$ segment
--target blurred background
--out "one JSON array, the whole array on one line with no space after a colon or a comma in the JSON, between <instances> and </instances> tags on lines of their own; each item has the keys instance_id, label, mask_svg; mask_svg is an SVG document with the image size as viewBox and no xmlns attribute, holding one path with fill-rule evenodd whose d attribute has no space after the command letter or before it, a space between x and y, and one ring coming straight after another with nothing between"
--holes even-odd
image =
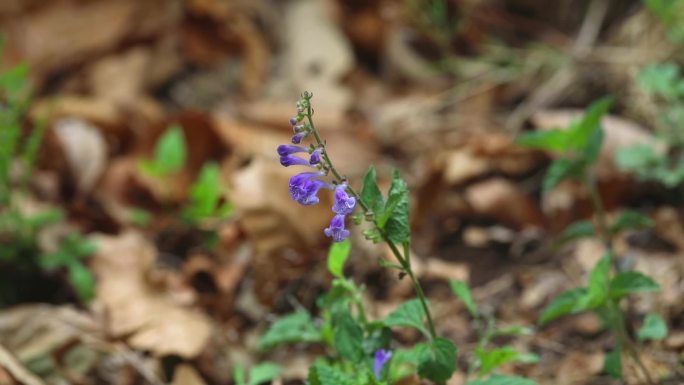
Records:
<instances>
[{"instance_id":1,"label":"blurred background","mask_svg":"<svg viewBox=\"0 0 684 385\"><path fill-rule=\"evenodd\" d=\"M449 294L448 279L466 279L487 311L512 324L533 325L547 300L581 280L602 254L600 239L586 239L571 248L555 249L551 238L572 221L592 216L590 197L582 187L569 181L546 195L541 192L542 176L554 155L514 145L520 132L566 126L594 101L609 94L615 97L611 115L604 120L606 140L597 168L598 183L609 213L627 208L647 210L656 227L620 238L619 249L629 263L643 268L663 286L662 295L636 301L636 313L657 309L666 315L674 335L660 346L659 359L646 362L652 370L681 375L684 343L682 184L684 177L684 135L679 123L684 116L684 82L680 76L684 38L684 2L659 0L139 0L1 0L0 34L3 38L0 113L0 384L232 384L234 368L272 360L284 368L275 384L303 384L309 363L322 352L298 346L262 353L255 343L275 316L299 308L315 309L315 300L330 284L325 262L330 240L322 234L330 219L328 195L319 206L302 207L290 200L286 183L296 171L279 165L276 146L289 142L296 101L304 90L314 93L315 121L337 166L357 188L368 166L375 163L382 188L387 188L392 167L400 170L412 192L413 263L433 305L439 331L455 340L464 352L475 342L464 307ZM553 384L609 383L599 376L606 339L596 318L587 314L516 341L520 349L541 355L540 365L511 367L506 370ZM386 249L367 242L356 228L347 273L365 286L373 317L381 317L413 293L409 282L378 266L378 258L390 258Z\"/></svg>"}]
</instances>

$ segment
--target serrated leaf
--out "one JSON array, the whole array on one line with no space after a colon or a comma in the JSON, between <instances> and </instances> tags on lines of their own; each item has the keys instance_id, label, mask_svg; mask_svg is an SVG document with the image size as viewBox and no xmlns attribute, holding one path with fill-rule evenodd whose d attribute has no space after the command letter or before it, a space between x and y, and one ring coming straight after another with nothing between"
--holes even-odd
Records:
<instances>
[{"instance_id":1,"label":"serrated leaf","mask_svg":"<svg viewBox=\"0 0 684 385\"><path fill-rule=\"evenodd\" d=\"M334 277L343 278L344 276L343 271L345 263L349 255L351 248L351 242L348 238L340 242L333 242L329 250L327 261L328 269Z\"/></svg>"},{"instance_id":2,"label":"serrated leaf","mask_svg":"<svg viewBox=\"0 0 684 385\"><path fill-rule=\"evenodd\" d=\"M473 317L477 318L479 313L476 305L472 297L470 289L466 283L462 281L454 279L450 281L450 285L453 292L461 299L468 310Z\"/></svg>"},{"instance_id":3,"label":"serrated leaf","mask_svg":"<svg viewBox=\"0 0 684 385\"><path fill-rule=\"evenodd\" d=\"M649 277L639 272L633 271L626 272L621 272L616 275L610 284L609 294L612 299L620 299L631 293L642 292L654 292L660 290L660 286Z\"/></svg>"},{"instance_id":4,"label":"serrated leaf","mask_svg":"<svg viewBox=\"0 0 684 385\"><path fill-rule=\"evenodd\" d=\"M667 335L668 329L667 325L665 321L660 315L653 313L649 313L645 318L642 327L638 331L637 337L640 341L651 340L660 340L664 339Z\"/></svg>"},{"instance_id":5,"label":"serrated leaf","mask_svg":"<svg viewBox=\"0 0 684 385\"><path fill-rule=\"evenodd\" d=\"M523 377L515 376L493 375L486 379L470 381L465 385L538 385L535 381Z\"/></svg>"},{"instance_id":6,"label":"serrated leaf","mask_svg":"<svg viewBox=\"0 0 684 385\"><path fill-rule=\"evenodd\" d=\"M555 129L551 130L527 132L520 135L516 141L516 144L527 147L553 151L563 151L566 149L566 145L568 134L566 130Z\"/></svg>"},{"instance_id":7,"label":"serrated leaf","mask_svg":"<svg viewBox=\"0 0 684 385\"><path fill-rule=\"evenodd\" d=\"M583 164L581 161L565 158L559 158L552 162L544 177L542 184L544 193L551 190L564 180L572 176L576 176L582 170Z\"/></svg>"},{"instance_id":8,"label":"serrated leaf","mask_svg":"<svg viewBox=\"0 0 684 385\"><path fill-rule=\"evenodd\" d=\"M430 336L423 322L425 315L419 299L413 299L403 303L391 313L388 316L384 321L385 325L389 327L397 326L412 327L422 332L425 336Z\"/></svg>"},{"instance_id":9,"label":"serrated leaf","mask_svg":"<svg viewBox=\"0 0 684 385\"><path fill-rule=\"evenodd\" d=\"M605 373L616 379L621 379L623 376L623 368L621 354L621 348L622 347L618 346L610 352L605 356L603 370Z\"/></svg>"},{"instance_id":10,"label":"serrated leaf","mask_svg":"<svg viewBox=\"0 0 684 385\"><path fill-rule=\"evenodd\" d=\"M590 221L586 220L580 220L572 223L566 227L566 228L560 236L557 242L558 244L562 244L582 238L589 237L593 237L596 233L594 224Z\"/></svg>"},{"instance_id":11,"label":"serrated leaf","mask_svg":"<svg viewBox=\"0 0 684 385\"><path fill-rule=\"evenodd\" d=\"M278 365L274 363L270 362L264 362L252 368L249 372L249 385L258 385L276 378L281 374L282 368Z\"/></svg>"},{"instance_id":12,"label":"serrated leaf","mask_svg":"<svg viewBox=\"0 0 684 385\"><path fill-rule=\"evenodd\" d=\"M384 202L381 192L376 181L376 169L371 165L364 178L363 184L360 196L363 201L372 211L378 217L382 214Z\"/></svg>"},{"instance_id":13,"label":"serrated leaf","mask_svg":"<svg viewBox=\"0 0 684 385\"><path fill-rule=\"evenodd\" d=\"M348 311L340 311L334 318L334 343L335 347L342 357L352 362L357 363L361 362L365 356L363 345L363 330L352 317Z\"/></svg>"},{"instance_id":14,"label":"serrated leaf","mask_svg":"<svg viewBox=\"0 0 684 385\"><path fill-rule=\"evenodd\" d=\"M452 376L456 368L456 347L452 342L446 339L438 337L431 343L429 347L422 352L419 363L418 369L418 373L420 377L439 383L444 383Z\"/></svg>"},{"instance_id":15,"label":"serrated leaf","mask_svg":"<svg viewBox=\"0 0 684 385\"><path fill-rule=\"evenodd\" d=\"M578 301L586 295L586 288L578 288L566 291L560 294L545 308L540 317L539 324L543 326L547 324L551 321L562 316L567 315L572 313Z\"/></svg>"},{"instance_id":16,"label":"serrated leaf","mask_svg":"<svg viewBox=\"0 0 684 385\"><path fill-rule=\"evenodd\" d=\"M498 348L490 349L489 350L481 348L476 349L476 353L479 363L479 371L482 376L489 374L493 370L507 363L514 361L518 358L519 353L509 346L506 346Z\"/></svg>"},{"instance_id":17,"label":"serrated leaf","mask_svg":"<svg viewBox=\"0 0 684 385\"><path fill-rule=\"evenodd\" d=\"M336 367L332 366L318 360L309 370L308 381L309 385L355 385L354 378Z\"/></svg>"},{"instance_id":18,"label":"serrated leaf","mask_svg":"<svg viewBox=\"0 0 684 385\"><path fill-rule=\"evenodd\" d=\"M395 197L396 203L385 226L385 231L389 239L398 244L404 244L410 241L409 205L409 201L408 192L406 184L401 177L397 169L393 170L393 179L388 194L389 197Z\"/></svg>"},{"instance_id":19,"label":"serrated leaf","mask_svg":"<svg viewBox=\"0 0 684 385\"><path fill-rule=\"evenodd\" d=\"M257 345L258 349L263 350L270 349L285 343L310 342L319 342L321 339L320 331L314 326L310 316L306 311L299 311L283 317L274 323L259 341Z\"/></svg>"},{"instance_id":20,"label":"serrated leaf","mask_svg":"<svg viewBox=\"0 0 684 385\"><path fill-rule=\"evenodd\" d=\"M595 309L601 306L607 301L610 284L611 255L606 255L598 261L590 273L588 286L586 294L578 300L573 309L573 312L578 312Z\"/></svg>"},{"instance_id":21,"label":"serrated leaf","mask_svg":"<svg viewBox=\"0 0 684 385\"><path fill-rule=\"evenodd\" d=\"M654 224L653 220L649 217L639 212L631 210L629 210L621 213L621 214L610 227L609 231L613 234L616 234L622 231L630 229L633 230L645 229L650 227Z\"/></svg>"}]
</instances>

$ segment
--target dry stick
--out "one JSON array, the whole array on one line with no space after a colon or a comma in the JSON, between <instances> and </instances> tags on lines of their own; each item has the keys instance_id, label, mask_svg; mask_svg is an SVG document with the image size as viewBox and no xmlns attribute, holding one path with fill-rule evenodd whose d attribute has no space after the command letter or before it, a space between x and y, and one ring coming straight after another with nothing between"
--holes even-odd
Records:
<instances>
[{"instance_id":1,"label":"dry stick","mask_svg":"<svg viewBox=\"0 0 684 385\"><path fill-rule=\"evenodd\" d=\"M592 0L571 53L571 60L560 66L554 75L546 81L524 102L516 108L506 122L506 129L516 136L526 119L535 111L556 101L564 96L567 91L567 87L574 81L577 76L576 62L583 60L590 54L597 39L608 8L608 0Z\"/></svg>"},{"instance_id":2,"label":"dry stick","mask_svg":"<svg viewBox=\"0 0 684 385\"><path fill-rule=\"evenodd\" d=\"M45 383L23 366L20 362L11 352L1 345L0 346L0 368L3 368L7 370L13 378L26 385L45 385Z\"/></svg>"}]
</instances>

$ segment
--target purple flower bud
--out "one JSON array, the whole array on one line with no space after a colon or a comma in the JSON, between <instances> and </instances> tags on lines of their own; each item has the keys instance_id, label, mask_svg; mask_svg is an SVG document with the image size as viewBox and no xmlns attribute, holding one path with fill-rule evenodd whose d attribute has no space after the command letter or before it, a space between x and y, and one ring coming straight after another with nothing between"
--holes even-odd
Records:
<instances>
[{"instance_id":1,"label":"purple flower bud","mask_svg":"<svg viewBox=\"0 0 684 385\"><path fill-rule=\"evenodd\" d=\"M346 215L351 214L355 207L356 202L355 198L348 195L346 191L346 184L344 183L337 186L335 190L335 198L333 206L332 211L340 215Z\"/></svg>"},{"instance_id":2,"label":"purple flower bud","mask_svg":"<svg viewBox=\"0 0 684 385\"><path fill-rule=\"evenodd\" d=\"M314 178L325 174L318 172L309 172L307 173L301 173L292 177L290 180L289 187L291 198L295 201L303 205L312 205L318 203L319 199L317 195L318 191L323 187L329 188L328 183Z\"/></svg>"},{"instance_id":3,"label":"purple flower bud","mask_svg":"<svg viewBox=\"0 0 684 385\"><path fill-rule=\"evenodd\" d=\"M294 117L289 119L289 123L293 126L295 126L298 122L297 118Z\"/></svg>"},{"instance_id":4,"label":"purple flower bud","mask_svg":"<svg viewBox=\"0 0 684 385\"><path fill-rule=\"evenodd\" d=\"M320 163L321 158L321 154L322 150L320 149L315 149L312 154L311 152L309 163L312 165L315 165Z\"/></svg>"},{"instance_id":5,"label":"purple flower bud","mask_svg":"<svg viewBox=\"0 0 684 385\"><path fill-rule=\"evenodd\" d=\"M299 132L292 137L292 142L293 144L297 144L301 143L301 140L305 137L307 133L305 132Z\"/></svg>"},{"instance_id":6,"label":"purple flower bud","mask_svg":"<svg viewBox=\"0 0 684 385\"><path fill-rule=\"evenodd\" d=\"M329 237L332 237L334 242L340 242L349 237L350 233L349 231L345 229L345 216L339 214L334 216L331 222L329 227L324 229L324 234Z\"/></svg>"},{"instance_id":7,"label":"purple flower bud","mask_svg":"<svg viewBox=\"0 0 684 385\"><path fill-rule=\"evenodd\" d=\"M277 147L277 151L280 156L285 156L290 155L294 153L304 152L308 152L309 151L305 148L300 146L290 145L280 145Z\"/></svg>"},{"instance_id":8,"label":"purple flower bud","mask_svg":"<svg viewBox=\"0 0 684 385\"><path fill-rule=\"evenodd\" d=\"M392 352L389 350L379 349L381 350L376 351L374 358L373 372L376 378L379 379L381 378L382 370L386 363L390 360L392 356Z\"/></svg>"},{"instance_id":9,"label":"purple flower bud","mask_svg":"<svg viewBox=\"0 0 684 385\"><path fill-rule=\"evenodd\" d=\"M287 167L295 165L301 165L310 166L309 162L306 160L293 155L286 155L280 157L280 161L281 165Z\"/></svg>"}]
</instances>

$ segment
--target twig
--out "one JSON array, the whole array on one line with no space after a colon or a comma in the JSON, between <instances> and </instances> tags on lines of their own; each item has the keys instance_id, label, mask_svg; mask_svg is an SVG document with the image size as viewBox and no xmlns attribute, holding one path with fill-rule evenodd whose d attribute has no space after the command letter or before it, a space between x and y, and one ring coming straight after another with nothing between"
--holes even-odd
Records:
<instances>
[{"instance_id":1,"label":"twig","mask_svg":"<svg viewBox=\"0 0 684 385\"><path fill-rule=\"evenodd\" d=\"M0 346L0 367L4 368L18 381L26 385L46 385L43 381L24 367L11 352L1 345Z\"/></svg>"}]
</instances>

